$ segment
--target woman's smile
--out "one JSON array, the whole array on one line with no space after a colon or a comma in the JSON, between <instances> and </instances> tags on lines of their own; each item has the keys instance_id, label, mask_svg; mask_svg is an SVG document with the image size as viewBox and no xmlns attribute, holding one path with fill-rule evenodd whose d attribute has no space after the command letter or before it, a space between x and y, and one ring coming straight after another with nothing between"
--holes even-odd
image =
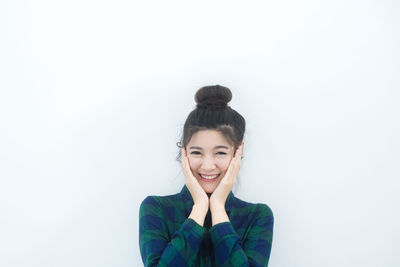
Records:
<instances>
[{"instance_id":1,"label":"woman's smile","mask_svg":"<svg viewBox=\"0 0 400 267\"><path fill-rule=\"evenodd\" d=\"M200 175L200 179L205 182L212 182L217 180L217 179L220 175L221 174L210 175L198 174Z\"/></svg>"}]
</instances>

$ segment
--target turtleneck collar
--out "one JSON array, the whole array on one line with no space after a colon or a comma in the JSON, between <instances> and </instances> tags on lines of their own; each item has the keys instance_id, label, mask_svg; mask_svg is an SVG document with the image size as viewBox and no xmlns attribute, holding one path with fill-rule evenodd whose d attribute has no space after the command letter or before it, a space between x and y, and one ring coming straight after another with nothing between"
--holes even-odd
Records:
<instances>
[{"instance_id":1,"label":"turtleneck collar","mask_svg":"<svg viewBox=\"0 0 400 267\"><path fill-rule=\"evenodd\" d=\"M193 199L185 183L179 194L181 199L184 204L186 215L189 215L192 209L193 205L194 204ZM235 196L231 190L225 202L225 209L229 215L229 213L232 208Z\"/></svg>"}]
</instances>

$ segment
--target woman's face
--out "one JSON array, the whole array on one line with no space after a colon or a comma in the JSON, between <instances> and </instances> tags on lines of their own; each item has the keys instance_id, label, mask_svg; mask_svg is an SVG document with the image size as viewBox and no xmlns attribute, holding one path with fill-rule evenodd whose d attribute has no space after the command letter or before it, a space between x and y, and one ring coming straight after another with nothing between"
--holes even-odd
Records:
<instances>
[{"instance_id":1,"label":"woman's face","mask_svg":"<svg viewBox=\"0 0 400 267\"><path fill-rule=\"evenodd\" d=\"M221 133L215 130L202 130L195 133L186 147L186 149L190 167L193 174L206 193L210 194L214 191L225 174L234 155L234 147L229 144ZM200 175L205 175L212 179L207 179ZM212 178L216 175L219 175L215 178Z\"/></svg>"}]
</instances>

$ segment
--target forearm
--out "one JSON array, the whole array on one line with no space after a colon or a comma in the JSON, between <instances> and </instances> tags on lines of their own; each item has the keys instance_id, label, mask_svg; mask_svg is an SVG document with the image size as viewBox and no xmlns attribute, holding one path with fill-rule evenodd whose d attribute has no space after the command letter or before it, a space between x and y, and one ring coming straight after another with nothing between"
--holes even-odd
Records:
<instances>
[{"instance_id":1,"label":"forearm","mask_svg":"<svg viewBox=\"0 0 400 267\"><path fill-rule=\"evenodd\" d=\"M139 244L142 260L145 266L187 266L185 265L193 266L197 257L206 229L198 224L197 222L191 219L186 219L180 227L171 236L164 214L160 212L160 208L158 200L152 197L147 197L142 203L139 210ZM196 208L192 214L196 214Z\"/></svg>"},{"instance_id":2,"label":"forearm","mask_svg":"<svg viewBox=\"0 0 400 267\"><path fill-rule=\"evenodd\" d=\"M192 210L188 218L190 218L194 220L197 223L202 226L204 226L204 222L206 215L208 211L208 207L203 206L193 205Z\"/></svg>"},{"instance_id":3,"label":"forearm","mask_svg":"<svg viewBox=\"0 0 400 267\"><path fill-rule=\"evenodd\" d=\"M249 215L255 218L249 225L249 230L246 234L246 238L242 240L232 223L219 223L210 228L209 233L214 249L215 261L217 266L225 267L226 266L267 266L271 250L274 218L272 212L268 206L264 204L258 204L257 209L254 211L255 215Z\"/></svg>"},{"instance_id":4,"label":"forearm","mask_svg":"<svg viewBox=\"0 0 400 267\"><path fill-rule=\"evenodd\" d=\"M224 222L228 222L230 221L224 206L214 206L210 208L211 212L212 220L212 226L214 226L216 224Z\"/></svg>"}]
</instances>

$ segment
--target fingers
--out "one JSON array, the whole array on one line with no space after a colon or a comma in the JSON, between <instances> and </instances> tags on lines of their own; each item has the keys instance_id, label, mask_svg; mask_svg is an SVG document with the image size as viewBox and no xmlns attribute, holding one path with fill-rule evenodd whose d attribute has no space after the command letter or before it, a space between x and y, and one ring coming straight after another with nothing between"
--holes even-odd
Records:
<instances>
[{"instance_id":1,"label":"fingers","mask_svg":"<svg viewBox=\"0 0 400 267\"><path fill-rule=\"evenodd\" d=\"M241 158L243 152L244 144L243 142L237 149L235 155L235 157L240 158Z\"/></svg>"},{"instance_id":2,"label":"fingers","mask_svg":"<svg viewBox=\"0 0 400 267\"><path fill-rule=\"evenodd\" d=\"M237 155L236 160L237 164L236 162L237 168L240 168L242 153L243 153L244 143L243 143L239 146Z\"/></svg>"},{"instance_id":3,"label":"fingers","mask_svg":"<svg viewBox=\"0 0 400 267\"><path fill-rule=\"evenodd\" d=\"M188 173L187 174L188 170L188 168L187 170L188 164L188 160L186 156L186 152L184 148L181 149L182 153L182 159L181 161L183 170L186 176Z\"/></svg>"},{"instance_id":4,"label":"fingers","mask_svg":"<svg viewBox=\"0 0 400 267\"><path fill-rule=\"evenodd\" d=\"M185 156L186 158L186 150L183 148L181 148L182 160Z\"/></svg>"},{"instance_id":5,"label":"fingers","mask_svg":"<svg viewBox=\"0 0 400 267\"><path fill-rule=\"evenodd\" d=\"M244 144L242 143L237 149L235 153L235 155L231 160L230 164L226 173L226 177L230 177L236 180L236 178L240 168L241 158L242 153Z\"/></svg>"},{"instance_id":6,"label":"fingers","mask_svg":"<svg viewBox=\"0 0 400 267\"><path fill-rule=\"evenodd\" d=\"M181 148L181 161L182 167L184 165L185 159L185 153L183 148Z\"/></svg>"},{"instance_id":7,"label":"fingers","mask_svg":"<svg viewBox=\"0 0 400 267\"><path fill-rule=\"evenodd\" d=\"M190 168L189 161L187 156L186 151L184 148L181 149L182 153L182 167L186 177L193 177L194 179L194 176Z\"/></svg>"}]
</instances>

